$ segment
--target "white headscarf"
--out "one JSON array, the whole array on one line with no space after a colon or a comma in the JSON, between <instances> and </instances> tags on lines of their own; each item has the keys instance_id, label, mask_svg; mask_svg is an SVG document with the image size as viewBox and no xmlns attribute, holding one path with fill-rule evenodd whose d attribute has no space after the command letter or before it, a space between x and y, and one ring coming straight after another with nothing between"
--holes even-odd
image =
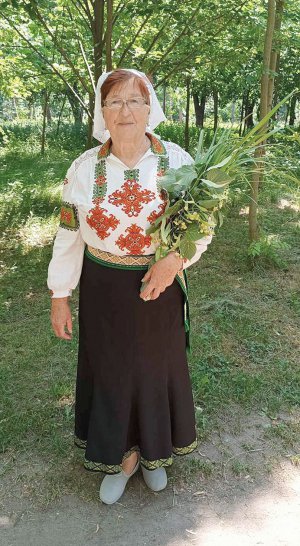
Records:
<instances>
[{"instance_id":1,"label":"white headscarf","mask_svg":"<svg viewBox=\"0 0 300 546\"><path fill-rule=\"evenodd\" d=\"M106 129L101 107L101 88L103 83L112 72L105 72L100 77L97 84L95 96L95 107L94 114L93 137L101 142L106 142L110 136L110 132ZM152 85L144 73L133 69L121 69L126 70L142 78L147 86L150 96L150 106L149 123L146 130L151 133L160 122L167 120L160 105Z\"/></svg>"}]
</instances>

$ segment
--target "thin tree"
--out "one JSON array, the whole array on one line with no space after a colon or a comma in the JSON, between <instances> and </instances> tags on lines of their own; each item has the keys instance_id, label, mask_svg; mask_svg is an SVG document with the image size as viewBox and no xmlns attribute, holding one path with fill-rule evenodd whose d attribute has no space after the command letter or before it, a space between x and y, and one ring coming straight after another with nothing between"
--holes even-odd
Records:
<instances>
[{"instance_id":1,"label":"thin tree","mask_svg":"<svg viewBox=\"0 0 300 546\"><path fill-rule=\"evenodd\" d=\"M263 62L261 80L260 105L260 119L262 119L268 112L269 89L270 81L270 68L271 54L273 41L275 22L276 4L276 0L268 0L268 10L267 25L265 34L264 49ZM257 160L255 172L253 174L251 184L249 214L249 236L251 242L259 238L259 229L257 217L259 190L260 183L263 175L263 167L262 158L264 154L264 147L262 146L255 150L255 157ZM266 126L262 126L261 132L265 132Z\"/></svg>"}]
</instances>

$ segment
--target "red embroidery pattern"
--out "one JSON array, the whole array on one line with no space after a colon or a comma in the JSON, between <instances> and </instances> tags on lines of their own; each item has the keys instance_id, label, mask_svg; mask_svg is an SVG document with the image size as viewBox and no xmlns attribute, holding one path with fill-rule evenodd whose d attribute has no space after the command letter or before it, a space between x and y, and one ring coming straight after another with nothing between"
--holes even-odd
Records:
<instances>
[{"instance_id":1,"label":"red embroidery pattern","mask_svg":"<svg viewBox=\"0 0 300 546\"><path fill-rule=\"evenodd\" d=\"M108 197L108 202L118 207L122 205L122 210L130 217L136 217L141 211L144 205L156 198L154 192L144 189L140 189L143 187L138 182L138 170L128 170L124 172L124 176L127 177L120 190L117 190Z\"/></svg>"},{"instance_id":2,"label":"red embroidery pattern","mask_svg":"<svg viewBox=\"0 0 300 546\"><path fill-rule=\"evenodd\" d=\"M98 236L102 240L106 238L110 235L109 230L115 230L120 222L113 214L106 215L107 210L98 206L96 206L89 211L89 216L86 217L86 221L91 228L95 230Z\"/></svg>"},{"instance_id":3,"label":"red embroidery pattern","mask_svg":"<svg viewBox=\"0 0 300 546\"><path fill-rule=\"evenodd\" d=\"M106 158L109 154L110 148L112 141L110 137L100 148L98 152L98 158L101 159Z\"/></svg>"},{"instance_id":4,"label":"red embroidery pattern","mask_svg":"<svg viewBox=\"0 0 300 546\"><path fill-rule=\"evenodd\" d=\"M144 254L144 248L151 246L151 236L146 236L142 235L143 229L136 224L133 224L124 231L129 234L125 236L121 234L115 244L122 250L126 249L131 254L135 255L139 255Z\"/></svg>"},{"instance_id":5,"label":"red embroidery pattern","mask_svg":"<svg viewBox=\"0 0 300 546\"><path fill-rule=\"evenodd\" d=\"M152 211L152 212L147 218L147 219L150 224L153 224L157 218L163 214L166 208L167 203L161 203L158 208L161 210L159 211Z\"/></svg>"},{"instance_id":6,"label":"red embroidery pattern","mask_svg":"<svg viewBox=\"0 0 300 546\"><path fill-rule=\"evenodd\" d=\"M63 223L70 224L72 220L72 212L71 212L67 210L62 208L61 210L60 221Z\"/></svg>"},{"instance_id":7,"label":"red embroidery pattern","mask_svg":"<svg viewBox=\"0 0 300 546\"><path fill-rule=\"evenodd\" d=\"M149 138L150 136L151 143L151 147L152 151L156 154L164 154L166 151L164 146L162 142L157 138L153 135L150 135L148 132L147 134Z\"/></svg>"},{"instance_id":8,"label":"red embroidery pattern","mask_svg":"<svg viewBox=\"0 0 300 546\"><path fill-rule=\"evenodd\" d=\"M60 217L60 227L71 230L76 231L78 230L79 226L79 220L77 207L73 204L63 201L61 206Z\"/></svg>"}]
</instances>

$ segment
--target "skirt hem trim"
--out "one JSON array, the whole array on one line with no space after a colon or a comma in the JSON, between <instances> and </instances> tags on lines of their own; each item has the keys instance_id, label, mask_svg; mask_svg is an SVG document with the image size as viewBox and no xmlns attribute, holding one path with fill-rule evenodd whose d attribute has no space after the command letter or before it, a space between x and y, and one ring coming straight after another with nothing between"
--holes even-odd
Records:
<instances>
[{"instance_id":1,"label":"skirt hem trim","mask_svg":"<svg viewBox=\"0 0 300 546\"><path fill-rule=\"evenodd\" d=\"M173 446L171 457L152 460L147 460L141 454L140 459L140 464L149 470L153 470L157 468L171 466L173 463L173 458L172 454L177 455L185 455L194 451L198 446L197 438L190 444L183 447L177 447ZM116 474L122 471L122 464L110 465L104 463L91 461L86 458L84 460L84 468L87 470L97 472L104 472L108 474ZM85 450L88 441L82 440L75 435L74 438L74 442L75 446ZM122 462L134 452L136 451L140 452L139 446L136 445L126 451L123 457Z\"/></svg>"}]
</instances>

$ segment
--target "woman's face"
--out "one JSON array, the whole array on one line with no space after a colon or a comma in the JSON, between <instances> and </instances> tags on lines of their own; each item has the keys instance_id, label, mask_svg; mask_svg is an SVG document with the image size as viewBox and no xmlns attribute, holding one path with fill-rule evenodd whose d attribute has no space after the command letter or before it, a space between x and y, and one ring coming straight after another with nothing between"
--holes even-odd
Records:
<instances>
[{"instance_id":1,"label":"woman's face","mask_svg":"<svg viewBox=\"0 0 300 546\"><path fill-rule=\"evenodd\" d=\"M146 104L137 109L131 110L128 107L124 102L122 108L118 110L112 110L104 106L102 111L106 127L109 131L111 135L112 141L117 141L130 142L135 141L144 136L148 120L150 110L150 106ZM126 100L133 97L143 97L137 83L134 78L133 78L121 85L115 85L107 95L106 100L117 99L122 99Z\"/></svg>"}]
</instances>

